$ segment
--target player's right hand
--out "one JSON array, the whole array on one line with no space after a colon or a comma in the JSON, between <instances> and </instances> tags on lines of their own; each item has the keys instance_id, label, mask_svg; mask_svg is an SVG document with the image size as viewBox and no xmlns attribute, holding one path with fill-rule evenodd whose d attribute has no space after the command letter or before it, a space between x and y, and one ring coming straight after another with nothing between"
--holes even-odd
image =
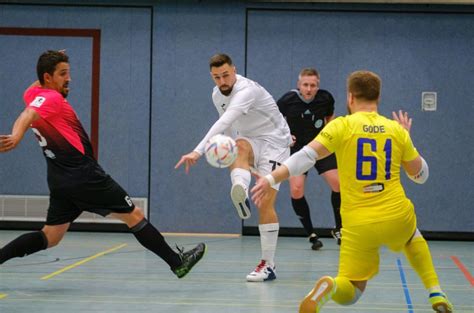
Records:
<instances>
[{"instance_id":1,"label":"player's right hand","mask_svg":"<svg viewBox=\"0 0 474 313\"><path fill-rule=\"evenodd\" d=\"M192 152L182 156L181 158L175 166L175 169L179 168L184 162L185 166L185 171L187 175L189 172L190 167L196 164L197 160L199 159L201 155L197 152L196 151L192 151Z\"/></svg>"}]
</instances>

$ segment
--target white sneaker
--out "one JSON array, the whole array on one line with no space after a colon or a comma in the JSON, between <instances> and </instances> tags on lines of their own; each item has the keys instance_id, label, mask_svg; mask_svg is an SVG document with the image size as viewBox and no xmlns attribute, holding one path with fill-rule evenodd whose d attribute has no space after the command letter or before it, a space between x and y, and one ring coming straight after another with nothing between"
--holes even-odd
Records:
<instances>
[{"instance_id":1,"label":"white sneaker","mask_svg":"<svg viewBox=\"0 0 474 313\"><path fill-rule=\"evenodd\" d=\"M260 262L255 269L255 270L248 274L246 278L248 282L262 282L276 279L275 270L275 266L269 266L266 262L265 260L261 260Z\"/></svg>"},{"instance_id":2,"label":"white sneaker","mask_svg":"<svg viewBox=\"0 0 474 313\"><path fill-rule=\"evenodd\" d=\"M232 185L230 196L240 218L243 219L248 219L251 215L250 209L250 205L247 194L246 189L244 185L239 183L235 183L237 184Z\"/></svg>"}]
</instances>

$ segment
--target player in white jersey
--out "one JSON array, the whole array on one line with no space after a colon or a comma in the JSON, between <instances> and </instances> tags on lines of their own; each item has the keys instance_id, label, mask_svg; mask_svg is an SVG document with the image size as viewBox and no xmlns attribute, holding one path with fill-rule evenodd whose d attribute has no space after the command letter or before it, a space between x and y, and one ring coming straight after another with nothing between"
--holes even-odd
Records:
<instances>
[{"instance_id":1,"label":"player in white jersey","mask_svg":"<svg viewBox=\"0 0 474 313\"><path fill-rule=\"evenodd\" d=\"M210 59L211 76L216 85L212 95L213 101L219 113L220 117L209 130L205 136L192 152L182 156L175 168L185 163L185 172L189 173L189 167L195 164L199 158L203 155L206 142L214 135L224 133L235 138L238 146L238 156L235 162L230 166L232 186L230 195L240 217L244 219L250 217L250 204L248 198L248 191L251 179L250 168L254 169L263 176L269 173L289 157L290 152L289 147L292 142L290 131L272 96L256 82L238 75L230 57L224 54L217 54ZM259 229L261 241L262 256L259 264L247 277L248 281L264 281L276 279L274 260L279 228L278 218L274 206L279 185L275 185L263 202L257 206L259 213Z\"/></svg>"}]
</instances>

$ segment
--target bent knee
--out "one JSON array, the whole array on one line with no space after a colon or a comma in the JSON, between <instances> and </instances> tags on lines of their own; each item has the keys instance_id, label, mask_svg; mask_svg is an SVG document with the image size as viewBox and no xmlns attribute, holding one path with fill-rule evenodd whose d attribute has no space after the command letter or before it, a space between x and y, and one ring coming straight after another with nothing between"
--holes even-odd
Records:
<instances>
[{"instance_id":1,"label":"bent knee","mask_svg":"<svg viewBox=\"0 0 474 313\"><path fill-rule=\"evenodd\" d=\"M68 229L70 224L68 222L67 224L50 226L51 225L47 225L43 227L42 231L44 234L48 242L48 248L54 247L55 246L59 244L59 243L63 238Z\"/></svg>"},{"instance_id":2,"label":"bent knee","mask_svg":"<svg viewBox=\"0 0 474 313\"><path fill-rule=\"evenodd\" d=\"M252 149L251 145L245 140L237 140L236 142L238 150L239 155L241 155L250 156Z\"/></svg>"},{"instance_id":3,"label":"bent knee","mask_svg":"<svg viewBox=\"0 0 474 313\"><path fill-rule=\"evenodd\" d=\"M64 236L64 233L62 233L47 232L45 235L47 239L48 244L48 248L51 248L58 245L60 243Z\"/></svg>"},{"instance_id":4,"label":"bent knee","mask_svg":"<svg viewBox=\"0 0 474 313\"><path fill-rule=\"evenodd\" d=\"M134 210L130 213L132 217L136 219L141 221L144 217L143 211L139 208L135 206Z\"/></svg>"},{"instance_id":5,"label":"bent knee","mask_svg":"<svg viewBox=\"0 0 474 313\"><path fill-rule=\"evenodd\" d=\"M116 218L122 221L127 224L127 225L130 229L139 223L145 218L143 213L141 209L137 207L135 207L133 211L129 213L121 213L119 214L115 213L111 214Z\"/></svg>"},{"instance_id":6,"label":"bent knee","mask_svg":"<svg viewBox=\"0 0 474 313\"><path fill-rule=\"evenodd\" d=\"M292 187L291 190L291 197L294 199L299 199L303 197L304 195L304 188L298 187Z\"/></svg>"}]
</instances>

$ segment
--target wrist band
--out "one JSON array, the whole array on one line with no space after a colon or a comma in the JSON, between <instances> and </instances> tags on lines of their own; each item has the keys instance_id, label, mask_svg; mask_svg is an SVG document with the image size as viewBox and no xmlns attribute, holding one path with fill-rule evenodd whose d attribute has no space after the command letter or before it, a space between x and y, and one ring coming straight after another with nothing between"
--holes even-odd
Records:
<instances>
[{"instance_id":1,"label":"wrist band","mask_svg":"<svg viewBox=\"0 0 474 313\"><path fill-rule=\"evenodd\" d=\"M267 174L267 175L263 177L269 182L270 186L274 186L276 183L274 178L271 174Z\"/></svg>"}]
</instances>

